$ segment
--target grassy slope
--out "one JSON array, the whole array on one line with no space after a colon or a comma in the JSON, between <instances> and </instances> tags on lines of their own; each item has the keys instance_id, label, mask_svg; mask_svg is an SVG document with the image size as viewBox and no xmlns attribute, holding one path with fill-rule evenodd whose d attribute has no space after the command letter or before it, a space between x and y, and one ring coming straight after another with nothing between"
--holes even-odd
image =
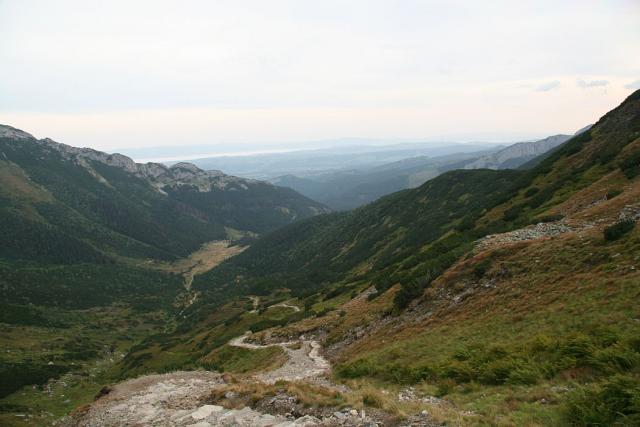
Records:
<instances>
[{"instance_id":1,"label":"grassy slope","mask_svg":"<svg viewBox=\"0 0 640 427\"><path fill-rule=\"evenodd\" d=\"M628 401L640 382L639 312L635 302L640 295L638 265L640 249L640 232L637 228L617 241L606 242L603 237L603 227L616 221L623 206L636 205L640 197L640 183L627 166L640 148L640 101L636 95L593 127L589 140L579 140L579 147L570 145L555 153L519 184L518 195L486 213L477 224L498 228L505 223L525 224L537 216L563 214L568 224L596 226L548 240L517 243L492 249L458 262L428 288L412 311L391 325L350 345L340 353L338 375L344 378L362 377L387 383L419 383L426 392L443 394L464 408L478 412L481 416L468 421L488 423L562 425L568 422L633 423ZM621 407L617 407L602 393L613 393L622 382L627 385L614 397ZM525 195L532 186L543 196L533 203ZM504 214L516 205L517 215ZM605 195L620 193L604 202Z\"/></svg>"}]
</instances>

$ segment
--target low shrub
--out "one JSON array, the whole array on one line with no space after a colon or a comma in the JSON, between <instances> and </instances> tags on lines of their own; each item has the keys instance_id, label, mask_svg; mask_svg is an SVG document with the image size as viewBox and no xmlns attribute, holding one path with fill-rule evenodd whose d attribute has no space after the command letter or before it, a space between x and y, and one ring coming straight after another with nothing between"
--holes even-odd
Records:
<instances>
[{"instance_id":1,"label":"low shrub","mask_svg":"<svg viewBox=\"0 0 640 427\"><path fill-rule=\"evenodd\" d=\"M606 194L606 199L609 200L614 198L622 193L622 190L620 189L610 189Z\"/></svg>"},{"instance_id":2,"label":"low shrub","mask_svg":"<svg viewBox=\"0 0 640 427\"><path fill-rule=\"evenodd\" d=\"M607 241L614 241L620 238L631 231L635 226L635 222L631 220L622 220L610 226L604 228L604 239Z\"/></svg>"},{"instance_id":3,"label":"low shrub","mask_svg":"<svg viewBox=\"0 0 640 427\"><path fill-rule=\"evenodd\" d=\"M610 425L616 425L627 426L640 425L640 382L638 378L627 375L618 375L599 386L582 387L574 391L570 396L565 408L565 418L569 424L578 426L597 425L601 426Z\"/></svg>"},{"instance_id":4,"label":"low shrub","mask_svg":"<svg viewBox=\"0 0 640 427\"><path fill-rule=\"evenodd\" d=\"M524 208L524 205L519 204L511 207L504 212L503 217L504 220L509 222L514 220L518 218L522 212Z\"/></svg>"},{"instance_id":5,"label":"low shrub","mask_svg":"<svg viewBox=\"0 0 640 427\"><path fill-rule=\"evenodd\" d=\"M628 179L632 179L640 175L640 150L636 150L635 152L629 154L625 159L621 161L619 165L621 169L624 174Z\"/></svg>"},{"instance_id":6,"label":"low shrub","mask_svg":"<svg viewBox=\"0 0 640 427\"><path fill-rule=\"evenodd\" d=\"M527 189L525 193L524 192L524 197L528 198L534 195L540 191L541 190L537 187L532 187L528 189Z\"/></svg>"},{"instance_id":7,"label":"low shrub","mask_svg":"<svg viewBox=\"0 0 640 427\"><path fill-rule=\"evenodd\" d=\"M563 219L565 215L559 214L553 214L551 215L547 215L539 217L535 219L535 222L540 223L547 223L559 221Z\"/></svg>"},{"instance_id":8,"label":"low shrub","mask_svg":"<svg viewBox=\"0 0 640 427\"><path fill-rule=\"evenodd\" d=\"M455 381L450 379L445 379L438 382L436 394L437 397L442 397L447 395L451 393L455 390L456 385L457 385Z\"/></svg>"},{"instance_id":9,"label":"low shrub","mask_svg":"<svg viewBox=\"0 0 640 427\"><path fill-rule=\"evenodd\" d=\"M474 266L473 271L474 276L478 279L482 278L490 268L491 266L491 260L490 258L486 258L478 263Z\"/></svg>"},{"instance_id":10,"label":"low shrub","mask_svg":"<svg viewBox=\"0 0 640 427\"><path fill-rule=\"evenodd\" d=\"M516 362L506 359L508 360L497 360L485 365L482 367L478 378L480 382L484 384L495 385L504 384L510 376L516 369Z\"/></svg>"}]
</instances>

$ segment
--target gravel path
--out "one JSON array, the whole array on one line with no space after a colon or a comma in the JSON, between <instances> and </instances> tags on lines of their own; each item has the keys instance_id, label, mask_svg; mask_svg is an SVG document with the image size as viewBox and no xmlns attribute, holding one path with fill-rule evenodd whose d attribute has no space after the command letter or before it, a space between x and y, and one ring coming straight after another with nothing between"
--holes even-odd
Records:
<instances>
[{"instance_id":1,"label":"gravel path","mask_svg":"<svg viewBox=\"0 0 640 427\"><path fill-rule=\"evenodd\" d=\"M283 303L279 303L268 307L270 308L279 307L283 307L292 309L296 312L300 312L301 310L299 307L291 304Z\"/></svg>"},{"instance_id":2,"label":"gravel path","mask_svg":"<svg viewBox=\"0 0 640 427\"><path fill-rule=\"evenodd\" d=\"M241 336L233 339L228 344L232 346L250 349L259 349L274 346L279 346L284 350L288 357L288 361L278 369L256 375L254 379L270 384L272 384L280 380L289 381L293 381L326 375L330 370L330 364L320 353L320 344L313 340L306 340L294 341L265 345L261 345L245 342L252 333L248 332Z\"/></svg>"},{"instance_id":3,"label":"gravel path","mask_svg":"<svg viewBox=\"0 0 640 427\"><path fill-rule=\"evenodd\" d=\"M381 424L359 411L347 409L335 412L319 418L310 415L296 416L289 414L285 416L260 412L249 407L238 409L227 409L219 405L204 404L212 391L225 384L223 376L217 373L205 371L190 371L146 376L123 382L106 391L104 395L84 410L62 420L58 425L66 427L118 427L123 426L196 427L235 426L245 427L344 426L377 426ZM291 381L318 378L330 371L330 363L320 355L320 345L314 340L305 340L265 345L260 345L246 342L249 332L230 341L229 345L250 349L258 349L273 346L281 346L290 358L281 368L254 376L252 380L273 384L279 380Z\"/></svg>"},{"instance_id":4,"label":"gravel path","mask_svg":"<svg viewBox=\"0 0 640 427\"><path fill-rule=\"evenodd\" d=\"M85 412L62 421L61 426L89 427L156 426L160 427L177 426L204 427L222 426L265 427L316 426L322 422L316 418L308 416L292 419L259 412L247 407L240 409L226 409L217 405L203 405L199 403L208 396L212 390L225 383L219 374L203 371L193 371L156 375L150 375L127 381L115 386L112 391L98 400Z\"/></svg>"}]
</instances>

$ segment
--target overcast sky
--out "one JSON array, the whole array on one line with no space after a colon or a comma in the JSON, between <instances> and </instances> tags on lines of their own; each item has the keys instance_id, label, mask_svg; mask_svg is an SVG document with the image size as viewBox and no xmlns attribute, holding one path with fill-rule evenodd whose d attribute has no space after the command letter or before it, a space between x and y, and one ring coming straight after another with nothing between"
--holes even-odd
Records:
<instances>
[{"instance_id":1,"label":"overcast sky","mask_svg":"<svg viewBox=\"0 0 640 427\"><path fill-rule=\"evenodd\" d=\"M498 140L573 131L595 120L622 101L635 88L640 88L640 1L457 1L371 0L141 1L64 1L0 0L0 122L66 143L106 150L127 147L234 143L241 149L247 145L351 137L380 138L442 138Z\"/></svg>"}]
</instances>

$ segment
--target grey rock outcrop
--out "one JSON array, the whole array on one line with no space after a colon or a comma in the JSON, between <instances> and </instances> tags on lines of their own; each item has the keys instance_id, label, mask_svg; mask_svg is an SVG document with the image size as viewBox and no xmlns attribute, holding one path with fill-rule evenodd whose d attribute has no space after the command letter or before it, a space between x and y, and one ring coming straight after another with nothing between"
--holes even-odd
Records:
<instances>
[{"instance_id":1,"label":"grey rock outcrop","mask_svg":"<svg viewBox=\"0 0 640 427\"><path fill-rule=\"evenodd\" d=\"M7 125L0 125L0 137L13 139L17 141L30 140L58 153L67 160L72 161L88 170L95 178L107 186L109 182L97 172L91 162L97 162L121 169L130 174L148 181L159 193L165 193L162 189L166 186L172 187L189 186L203 192L215 190L247 190L251 184L258 181L227 175L217 170L211 170L205 171L190 163L182 162L175 164L170 167L159 163L137 163L127 156L117 153L110 154L89 148L80 148L57 142L49 138L39 140L27 133Z\"/></svg>"},{"instance_id":2,"label":"grey rock outcrop","mask_svg":"<svg viewBox=\"0 0 640 427\"><path fill-rule=\"evenodd\" d=\"M495 153L483 156L473 162L466 165L464 169L496 169L515 168L540 155L543 154L565 142L573 136L564 134L555 135L536 141L516 143L505 148Z\"/></svg>"}]
</instances>

